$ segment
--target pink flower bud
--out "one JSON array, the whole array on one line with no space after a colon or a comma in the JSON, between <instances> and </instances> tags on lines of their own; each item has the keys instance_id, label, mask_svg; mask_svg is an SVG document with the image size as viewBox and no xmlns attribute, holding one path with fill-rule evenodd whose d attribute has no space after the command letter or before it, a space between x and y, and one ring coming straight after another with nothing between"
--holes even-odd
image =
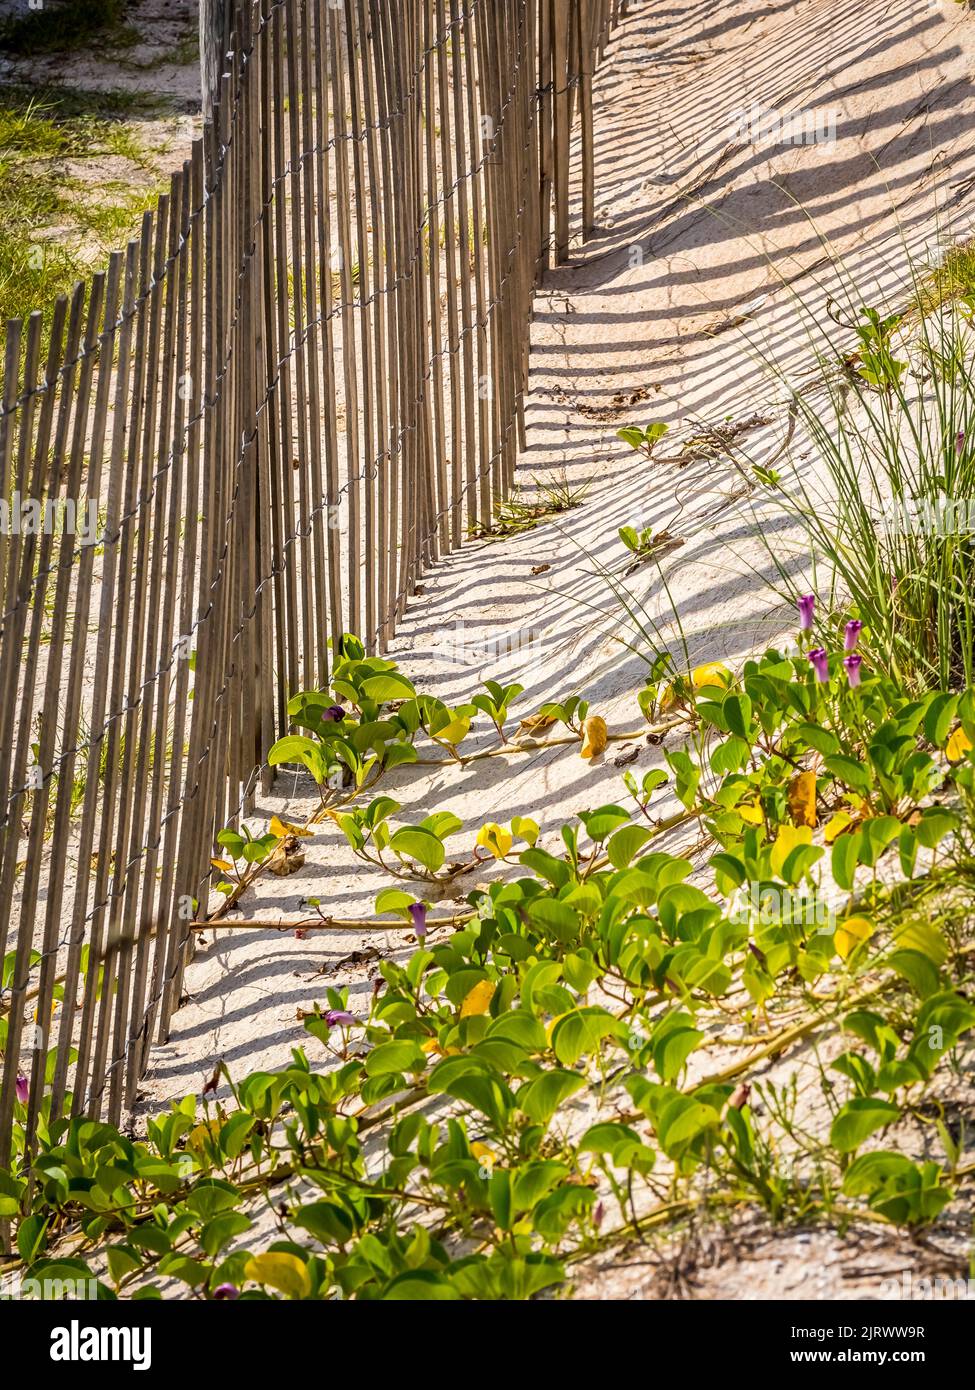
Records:
<instances>
[{"instance_id":1,"label":"pink flower bud","mask_svg":"<svg viewBox=\"0 0 975 1390\"><path fill-rule=\"evenodd\" d=\"M828 654L825 648L815 648L808 653L808 659L813 668L816 680L822 683L827 683L829 679Z\"/></svg>"}]
</instances>

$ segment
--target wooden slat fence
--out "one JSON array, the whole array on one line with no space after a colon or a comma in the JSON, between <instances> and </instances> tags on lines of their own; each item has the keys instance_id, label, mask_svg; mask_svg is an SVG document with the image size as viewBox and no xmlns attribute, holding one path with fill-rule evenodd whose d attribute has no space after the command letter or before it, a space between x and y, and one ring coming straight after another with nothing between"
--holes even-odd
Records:
<instances>
[{"instance_id":1,"label":"wooden slat fence","mask_svg":"<svg viewBox=\"0 0 975 1390\"><path fill-rule=\"evenodd\" d=\"M288 696L327 679L331 640L350 630L382 652L424 568L459 546L511 485L522 435L532 294L545 267L569 255L571 187L580 189L583 233L593 222L592 75L624 0L239 0L214 117L133 241L50 314L7 323L0 415L0 680L0 1168L17 1159L52 1116L83 1113L117 1122L133 1100L154 1038L164 1039L179 999L196 899L206 900L214 833L249 810L257 785L271 785L264 754L285 727Z\"/></svg>"}]
</instances>

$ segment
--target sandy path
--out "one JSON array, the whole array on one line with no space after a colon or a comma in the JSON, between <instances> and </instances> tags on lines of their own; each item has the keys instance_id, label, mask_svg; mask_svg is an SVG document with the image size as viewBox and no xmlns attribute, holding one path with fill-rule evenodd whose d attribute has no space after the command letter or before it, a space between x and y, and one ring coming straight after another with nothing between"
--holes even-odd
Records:
<instances>
[{"instance_id":1,"label":"sandy path","mask_svg":"<svg viewBox=\"0 0 975 1390\"><path fill-rule=\"evenodd\" d=\"M783 386L767 370L770 361L796 386L816 373L816 330L829 294L843 300L855 280L864 302L904 301L909 249L932 262L940 242L963 229L975 183L975 96L970 83L975 23L959 6L915 0L868 0L853 9L837 0L761 4L756 0L677 0L662 13L657 5L632 4L597 80L597 234L550 277L536 304L524 480L561 473L592 484L582 507L512 539L472 545L428 574L391 652L420 687L454 703L474 692L482 677L517 679L526 685L519 718L556 696L583 692L616 732L640 726L635 693L643 681L643 659L618 644L630 627L593 562L622 572L627 558L616 532L622 524L665 526L685 542L662 564L667 583L649 566L626 581L676 651L670 590L693 658L738 660L789 628L791 619L764 581L769 564L757 534L764 526L787 554L789 527L742 496L742 475L728 458L666 462L704 426L746 422L751 454L772 453L784 435ZM222 931L200 951L186 978L187 998L143 1085L143 1111L199 1088L218 1056L236 1073L286 1062L291 1047L310 1041L296 1018L333 984L349 984L352 1009L368 1007L370 965L338 966L356 948L403 949L395 927L389 934ZM575 811L624 797L614 747L590 768L572 748L394 773L388 788L410 821L441 808L455 811L466 823L450 846L467 850L481 822L533 814L551 845L556 826ZM367 917L385 878L359 867L331 826L308 841L306 866L288 879L269 878L243 900L245 916L295 920L305 897L320 897L332 916ZM757 148L741 137L740 118L753 104L787 113L836 111L835 142ZM673 431L650 464L614 437L620 425L670 421ZM254 817L262 826L272 812L298 820L317 799L284 781ZM636 773L661 762L661 750L639 739ZM494 644L513 633L523 649L499 659ZM803 440L796 437L793 461L804 466ZM483 733L469 751L493 742Z\"/></svg>"}]
</instances>

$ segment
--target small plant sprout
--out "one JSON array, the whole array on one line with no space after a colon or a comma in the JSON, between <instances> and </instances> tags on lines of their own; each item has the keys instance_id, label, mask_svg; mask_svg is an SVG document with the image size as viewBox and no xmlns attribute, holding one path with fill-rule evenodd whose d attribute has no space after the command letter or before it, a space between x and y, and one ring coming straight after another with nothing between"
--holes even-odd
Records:
<instances>
[{"instance_id":1,"label":"small plant sprout","mask_svg":"<svg viewBox=\"0 0 975 1390\"><path fill-rule=\"evenodd\" d=\"M669 424L657 421L642 428L636 427L626 427L617 431L617 436L635 450L643 454L648 458L652 457L654 450L661 440L669 431Z\"/></svg>"},{"instance_id":2,"label":"small plant sprout","mask_svg":"<svg viewBox=\"0 0 975 1390\"><path fill-rule=\"evenodd\" d=\"M509 707L524 691L524 686L514 683L504 686L494 681L483 682L487 694L474 696L471 703L478 710L486 714L493 724L502 745L506 742L505 728Z\"/></svg>"},{"instance_id":3,"label":"small plant sprout","mask_svg":"<svg viewBox=\"0 0 975 1390\"><path fill-rule=\"evenodd\" d=\"M543 704L540 708L538 718L543 723L539 726L543 728L554 722L561 722L572 732L581 735L583 725L589 710L589 703L577 696L572 696L561 702L551 702Z\"/></svg>"},{"instance_id":4,"label":"small plant sprout","mask_svg":"<svg viewBox=\"0 0 975 1390\"><path fill-rule=\"evenodd\" d=\"M639 530L630 526L625 526L619 529L619 537L628 550L636 557L634 563L626 570L627 574L666 552L682 545L683 541L665 529L654 532L651 526L644 527Z\"/></svg>"},{"instance_id":5,"label":"small plant sprout","mask_svg":"<svg viewBox=\"0 0 975 1390\"><path fill-rule=\"evenodd\" d=\"M883 318L875 308L864 308L862 314L864 322L856 326L856 332L860 342L859 362L854 366L858 376L868 385L880 392L891 393L898 387L902 375L907 371L908 363L895 357L891 347L891 336L902 320L902 314L892 314Z\"/></svg>"},{"instance_id":6,"label":"small plant sprout","mask_svg":"<svg viewBox=\"0 0 975 1390\"><path fill-rule=\"evenodd\" d=\"M628 772L623 774L623 782L628 792L635 802L639 812L644 818L653 823L648 810L653 794L668 781L667 773L660 769L652 769L644 774L639 784L634 773Z\"/></svg>"}]
</instances>

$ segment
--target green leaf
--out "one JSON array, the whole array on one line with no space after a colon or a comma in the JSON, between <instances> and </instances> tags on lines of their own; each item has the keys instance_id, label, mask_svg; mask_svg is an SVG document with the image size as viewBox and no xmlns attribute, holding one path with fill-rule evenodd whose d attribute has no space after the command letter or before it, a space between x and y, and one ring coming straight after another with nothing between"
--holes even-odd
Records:
<instances>
[{"instance_id":1,"label":"green leaf","mask_svg":"<svg viewBox=\"0 0 975 1390\"><path fill-rule=\"evenodd\" d=\"M443 811L434 813L426 817L420 824L420 828L427 829L441 841L463 828L463 821L451 812Z\"/></svg>"},{"instance_id":2,"label":"green leaf","mask_svg":"<svg viewBox=\"0 0 975 1390\"><path fill-rule=\"evenodd\" d=\"M46 1244L48 1226L50 1218L38 1212L21 1221L17 1234L17 1248L25 1264L30 1265L40 1256Z\"/></svg>"},{"instance_id":3,"label":"green leaf","mask_svg":"<svg viewBox=\"0 0 975 1390\"><path fill-rule=\"evenodd\" d=\"M606 847L606 852L613 869L626 869L652 836L652 831L642 826L623 826L622 830L618 830Z\"/></svg>"},{"instance_id":4,"label":"green leaf","mask_svg":"<svg viewBox=\"0 0 975 1390\"><path fill-rule=\"evenodd\" d=\"M724 896L742 885L747 880L747 872L744 864L738 857L728 853L721 852L712 856L709 863L716 876L717 886Z\"/></svg>"},{"instance_id":5,"label":"green leaf","mask_svg":"<svg viewBox=\"0 0 975 1390\"><path fill-rule=\"evenodd\" d=\"M368 678L362 682L362 692L370 700L380 704L393 701L408 700L417 694L411 682L396 672L386 672Z\"/></svg>"},{"instance_id":6,"label":"green leaf","mask_svg":"<svg viewBox=\"0 0 975 1390\"><path fill-rule=\"evenodd\" d=\"M442 842L428 830L418 827L403 827L395 832L390 839L390 847L401 859L414 861L422 865L431 873L436 873L442 866L445 860L445 848Z\"/></svg>"},{"instance_id":7,"label":"green leaf","mask_svg":"<svg viewBox=\"0 0 975 1390\"><path fill-rule=\"evenodd\" d=\"M804 744L825 756L835 755L840 752L841 745L836 735L822 726L806 722L795 725L795 734Z\"/></svg>"},{"instance_id":8,"label":"green leaf","mask_svg":"<svg viewBox=\"0 0 975 1390\"><path fill-rule=\"evenodd\" d=\"M946 836L956 831L960 823L959 818L955 813L941 808L927 808L921 813L921 818L916 827L916 834L919 844L928 849L935 849Z\"/></svg>"},{"instance_id":9,"label":"green leaf","mask_svg":"<svg viewBox=\"0 0 975 1390\"><path fill-rule=\"evenodd\" d=\"M901 829L901 823L893 816L871 817L863 823L860 830L861 842L859 853L860 863L872 868L886 849L899 834Z\"/></svg>"},{"instance_id":10,"label":"green leaf","mask_svg":"<svg viewBox=\"0 0 975 1390\"><path fill-rule=\"evenodd\" d=\"M864 1155L854 1160L846 1171L843 1181L843 1192L850 1197L868 1196L883 1186L889 1178L902 1176L908 1173L914 1166L910 1160L901 1154L889 1151L876 1151Z\"/></svg>"},{"instance_id":11,"label":"green leaf","mask_svg":"<svg viewBox=\"0 0 975 1390\"><path fill-rule=\"evenodd\" d=\"M874 1133L895 1121L900 1116L900 1108L894 1103L871 1097L867 1098L856 1098L847 1102L836 1115L831 1126L830 1144L841 1153L853 1152Z\"/></svg>"},{"instance_id":12,"label":"green leaf","mask_svg":"<svg viewBox=\"0 0 975 1390\"><path fill-rule=\"evenodd\" d=\"M209 1257L213 1260L225 1246L236 1236L250 1229L252 1224L251 1219L239 1211L227 1211L218 1215L204 1225L200 1233L200 1244Z\"/></svg>"},{"instance_id":13,"label":"green leaf","mask_svg":"<svg viewBox=\"0 0 975 1390\"><path fill-rule=\"evenodd\" d=\"M635 449L639 449L644 444L645 440L643 431L636 427L630 427L620 428L617 432L617 437L621 439Z\"/></svg>"},{"instance_id":14,"label":"green leaf","mask_svg":"<svg viewBox=\"0 0 975 1390\"><path fill-rule=\"evenodd\" d=\"M327 1247L346 1243L355 1231L354 1221L350 1212L338 1202L323 1200L299 1206L290 1219L297 1225L308 1231L323 1245Z\"/></svg>"},{"instance_id":15,"label":"green leaf","mask_svg":"<svg viewBox=\"0 0 975 1390\"><path fill-rule=\"evenodd\" d=\"M558 890L567 884L571 876L570 866L563 860L557 858L544 850L534 847L522 852L519 856L519 863L550 883Z\"/></svg>"},{"instance_id":16,"label":"green leaf","mask_svg":"<svg viewBox=\"0 0 975 1390\"><path fill-rule=\"evenodd\" d=\"M940 977L938 971L927 956L913 950L900 950L892 953L887 959L887 964L891 966L910 982L915 991L922 999L935 994L940 985Z\"/></svg>"},{"instance_id":17,"label":"green leaf","mask_svg":"<svg viewBox=\"0 0 975 1390\"><path fill-rule=\"evenodd\" d=\"M751 733L752 702L747 695L735 693L725 697L722 707L729 731L743 740L750 741Z\"/></svg>"},{"instance_id":18,"label":"green leaf","mask_svg":"<svg viewBox=\"0 0 975 1390\"><path fill-rule=\"evenodd\" d=\"M870 771L864 764L844 755L835 755L824 758L824 766L836 778L852 789L864 793L869 792L872 782Z\"/></svg>"},{"instance_id":19,"label":"green leaf","mask_svg":"<svg viewBox=\"0 0 975 1390\"><path fill-rule=\"evenodd\" d=\"M907 879L912 877L917 855L918 845L916 835L911 827L904 825L899 832L898 845L898 853L901 870Z\"/></svg>"},{"instance_id":20,"label":"green leaf","mask_svg":"<svg viewBox=\"0 0 975 1390\"><path fill-rule=\"evenodd\" d=\"M414 1042L393 1040L379 1045L366 1056L365 1067L367 1075L372 1076L406 1073L422 1070L425 1065L424 1053Z\"/></svg>"},{"instance_id":21,"label":"green leaf","mask_svg":"<svg viewBox=\"0 0 975 1390\"><path fill-rule=\"evenodd\" d=\"M240 1196L238 1189L231 1183L218 1179L203 1178L194 1187L184 1200L189 1210L206 1220L236 1205Z\"/></svg>"},{"instance_id":22,"label":"green leaf","mask_svg":"<svg viewBox=\"0 0 975 1390\"><path fill-rule=\"evenodd\" d=\"M417 901L416 895L410 894L402 890L389 888L384 890L378 894L375 900L374 910L379 915L392 912L402 912Z\"/></svg>"},{"instance_id":23,"label":"green leaf","mask_svg":"<svg viewBox=\"0 0 975 1390\"><path fill-rule=\"evenodd\" d=\"M749 741L734 735L713 748L710 755L710 764L713 772L719 776L725 776L740 771L745 765L750 755L751 749Z\"/></svg>"},{"instance_id":24,"label":"green leaf","mask_svg":"<svg viewBox=\"0 0 975 1390\"><path fill-rule=\"evenodd\" d=\"M389 770L404 764L417 762L418 752L411 743L393 743L387 745L384 750L381 759L383 767Z\"/></svg>"},{"instance_id":25,"label":"green leaf","mask_svg":"<svg viewBox=\"0 0 975 1390\"><path fill-rule=\"evenodd\" d=\"M711 1106L692 1097L678 1094L664 1108L656 1122L657 1133L662 1147L669 1156L677 1158L702 1134L719 1124L719 1113Z\"/></svg>"},{"instance_id":26,"label":"green leaf","mask_svg":"<svg viewBox=\"0 0 975 1390\"><path fill-rule=\"evenodd\" d=\"M563 1070L550 1070L521 1088L516 1097L519 1109L536 1124L547 1125L558 1108L566 1099L584 1087L586 1083L585 1077L576 1073Z\"/></svg>"},{"instance_id":27,"label":"green leaf","mask_svg":"<svg viewBox=\"0 0 975 1390\"><path fill-rule=\"evenodd\" d=\"M320 746L311 739L301 735L288 735L274 742L268 756L268 763L272 766L296 762L306 766L314 775L315 769L321 766L322 758Z\"/></svg>"},{"instance_id":28,"label":"green leaf","mask_svg":"<svg viewBox=\"0 0 975 1390\"><path fill-rule=\"evenodd\" d=\"M833 842L831 862L833 876L838 886L847 892L852 891L861 841L860 831L842 834Z\"/></svg>"},{"instance_id":29,"label":"green leaf","mask_svg":"<svg viewBox=\"0 0 975 1390\"><path fill-rule=\"evenodd\" d=\"M499 1077L485 1073L471 1072L465 1075L456 1075L443 1089L449 1095L474 1107L490 1119L496 1131L503 1132L507 1126L508 1116L515 1101L509 1089Z\"/></svg>"},{"instance_id":30,"label":"green leaf","mask_svg":"<svg viewBox=\"0 0 975 1390\"><path fill-rule=\"evenodd\" d=\"M142 1259L128 1245L114 1245L107 1248L105 1252L110 1276L113 1283L117 1284L128 1274L141 1267L143 1263Z\"/></svg>"},{"instance_id":31,"label":"green leaf","mask_svg":"<svg viewBox=\"0 0 975 1390\"><path fill-rule=\"evenodd\" d=\"M924 720L925 737L935 748L943 749L957 709L960 697L956 694L946 694L942 693L935 696L928 708Z\"/></svg>"},{"instance_id":32,"label":"green leaf","mask_svg":"<svg viewBox=\"0 0 975 1390\"><path fill-rule=\"evenodd\" d=\"M703 1033L691 1027L680 1027L668 1030L659 1040L655 1040L652 1050L654 1066L658 1074L665 1083L674 1079L681 1071L689 1057L703 1037Z\"/></svg>"},{"instance_id":33,"label":"green leaf","mask_svg":"<svg viewBox=\"0 0 975 1390\"><path fill-rule=\"evenodd\" d=\"M383 1301L461 1301L462 1295L446 1279L432 1271L419 1269L400 1274L387 1285L381 1296Z\"/></svg>"},{"instance_id":34,"label":"green leaf","mask_svg":"<svg viewBox=\"0 0 975 1390\"><path fill-rule=\"evenodd\" d=\"M547 1240L557 1241L562 1239L572 1222L580 1219L588 1213L596 1201L596 1193L590 1188L573 1185L560 1188L546 1197L537 1205L532 1214L532 1223L536 1231Z\"/></svg>"},{"instance_id":35,"label":"green leaf","mask_svg":"<svg viewBox=\"0 0 975 1390\"><path fill-rule=\"evenodd\" d=\"M582 1056L597 1053L602 1040L606 1037L619 1032L622 1026L609 1012L599 1007L591 1006L578 1009L560 1018L552 1031L552 1047L557 1058L564 1066L573 1066Z\"/></svg>"},{"instance_id":36,"label":"green leaf","mask_svg":"<svg viewBox=\"0 0 975 1390\"><path fill-rule=\"evenodd\" d=\"M630 813L623 808L616 805L608 805L591 812L582 812L579 816L590 838L600 843L615 830L627 824L630 820Z\"/></svg>"}]
</instances>

